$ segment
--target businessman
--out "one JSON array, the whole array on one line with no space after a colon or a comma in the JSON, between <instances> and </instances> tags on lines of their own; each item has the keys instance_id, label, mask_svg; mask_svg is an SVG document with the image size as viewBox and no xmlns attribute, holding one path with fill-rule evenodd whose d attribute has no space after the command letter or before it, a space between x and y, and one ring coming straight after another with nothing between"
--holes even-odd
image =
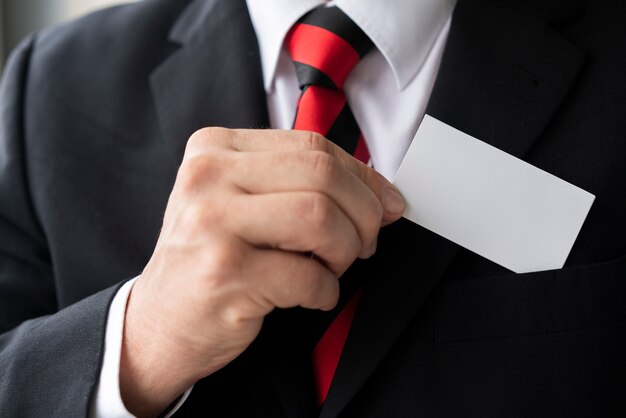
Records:
<instances>
[{"instance_id":1,"label":"businessman","mask_svg":"<svg viewBox=\"0 0 626 418\"><path fill-rule=\"evenodd\" d=\"M459 0L389 1L148 0L95 13L78 21L30 36L13 53L2 80L0 136L0 416L70 416L379 417L624 416L626 409L626 117L625 4L606 1ZM563 269L516 274L402 218L406 202L391 182L425 113L596 195L596 199Z\"/></svg>"}]
</instances>

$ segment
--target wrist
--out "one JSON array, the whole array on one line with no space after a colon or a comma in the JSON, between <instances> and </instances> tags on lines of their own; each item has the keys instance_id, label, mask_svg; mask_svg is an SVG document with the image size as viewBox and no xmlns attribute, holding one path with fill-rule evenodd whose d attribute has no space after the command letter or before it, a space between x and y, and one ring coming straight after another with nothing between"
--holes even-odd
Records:
<instances>
[{"instance_id":1,"label":"wrist","mask_svg":"<svg viewBox=\"0 0 626 418\"><path fill-rule=\"evenodd\" d=\"M120 373L119 380L122 399L127 409L136 416L140 417L149 416L157 416L165 410L200 378L192 366L185 364L186 357L180 352L180 348L168 338L167 333L158 329L158 321L154 321L153 310L149 308L145 309L140 290L140 279L131 291L126 310L120 362Z\"/></svg>"}]
</instances>

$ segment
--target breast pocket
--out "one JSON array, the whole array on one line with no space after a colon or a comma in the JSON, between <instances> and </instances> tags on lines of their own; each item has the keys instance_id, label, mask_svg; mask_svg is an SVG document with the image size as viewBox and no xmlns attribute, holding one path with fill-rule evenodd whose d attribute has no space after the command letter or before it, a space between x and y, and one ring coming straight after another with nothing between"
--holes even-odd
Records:
<instances>
[{"instance_id":1,"label":"breast pocket","mask_svg":"<svg viewBox=\"0 0 626 418\"><path fill-rule=\"evenodd\" d=\"M437 342L444 342L498 338L552 333L599 326L617 321L626 317L626 255L612 262L572 267L556 270L450 282L445 285L440 294L435 323Z\"/></svg>"}]
</instances>

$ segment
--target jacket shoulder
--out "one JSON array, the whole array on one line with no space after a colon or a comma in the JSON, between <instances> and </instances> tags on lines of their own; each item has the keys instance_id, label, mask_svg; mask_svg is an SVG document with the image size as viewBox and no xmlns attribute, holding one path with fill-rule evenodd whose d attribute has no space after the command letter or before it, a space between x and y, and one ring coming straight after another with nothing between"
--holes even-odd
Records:
<instances>
[{"instance_id":1,"label":"jacket shoulder","mask_svg":"<svg viewBox=\"0 0 626 418\"><path fill-rule=\"evenodd\" d=\"M36 50L39 58L51 61L61 60L68 64L64 59L76 57L80 57L83 61L87 58L93 57L102 60L109 57L113 53L124 51L133 52L142 50L143 47L165 41L172 25L191 0L144 0L144 1L112 7L97 11L75 20L43 30L37 36Z\"/></svg>"},{"instance_id":2,"label":"jacket shoulder","mask_svg":"<svg viewBox=\"0 0 626 418\"><path fill-rule=\"evenodd\" d=\"M169 33L180 15L193 0L144 0L139 2L109 8L92 13L73 21L46 29L36 34L31 42L29 66L25 79L25 108L27 126L40 127L45 120L70 121L77 116L102 126L126 126L135 119L144 117L145 105L150 99L150 89L148 81L151 73L169 56L177 49L177 45L168 40Z\"/></svg>"},{"instance_id":3,"label":"jacket shoulder","mask_svg":"<svg viewBox=\"0 0 626 418\"><path fill-rule=\"evenodd\" d=\"M76 89L84 89L86 85L94 92L105 88L109 91L126 87L128 83L133 83L142 79L169 54L173 51L173 46L168 40L168 34L173 24L191 0L145 0L140 2L109 8L92 13L73 21L46 29L36 35L33 45L29 77L29 84L39 93L50 88L65 95L72 95Z\"/></svg>"}]
</instances>

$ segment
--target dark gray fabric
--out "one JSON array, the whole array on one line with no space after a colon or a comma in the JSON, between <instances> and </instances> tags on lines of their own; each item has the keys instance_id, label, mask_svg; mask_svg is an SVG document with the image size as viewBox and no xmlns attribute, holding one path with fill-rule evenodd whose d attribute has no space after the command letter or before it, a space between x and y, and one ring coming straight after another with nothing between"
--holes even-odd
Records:
<instances>
[{"instance_id":1,"label":"dark gray fabric","mask_svg":"<svg viewBox=\"0 0 626 418\"><path fill-rule=\"evenodd\" d=\"M2 101L0 133L0 224L0 331L0 402L0 415L8 417L61 417L86 415L90 398L100 367L104 325L109 302L115 290L110 289L56 313L57 306L52 269L44 235L34 213L29 195L30 187L24 159L23 127L22 110L24 106L25 75L28 70L33 37L24 41L17 49L8 65L2 87Z\"/></svg>"},{"instance_id":2,"label":"dark gray fabric","mask_svg":"<svg viewBox=\"0 0 626 418\"><path fill-rule=\"evenodd\" d=\"M139 274L155 242L172 171L155 166L146 172L126 156L115 157L103 151L103 138L120 138L114 131L125 131L122 115L133 120L136 114L131 111L119 113L112 100L125 99L122 93L110 94L118 88L136 99L140 96L127 87L116 87L116 62L109 56L132 37L126 35L124 40L117 35L130 30L142 37L141 27L133 23L136 17L149 17L153 6L142 9L110 10L74 23L27 38L13 52L3 75L0 108L0 417L87 417L90 398L99 374L108 306L121 282ZM133 219L153 220L148 228L139 228L140 237L118 224L114 231L102 218L133 223ZM123 196L128 192L120 180L145 184L145 193L134 201ZM177 15L175 3L160 11L170 23L162 24L164 38ZM168 178L161 194L151 192L155 181L164 177ZM103 34L98 25L110 35L99 45L89 38L95 33ZM145 95L149 96L147 77L130 81L131 85L144 84ZM101 118L107 116L117 121L113 129L105 128ZM127 203L135 206L136 212L116 215ZM131 144L140 131L132 130L122 134ZM85 83L103 76L102 82L88 88ZM118 191L119 199L113 199L101 190ZM153 205L153 210L142 214L142 205ZM152 40L153 30L142 34ZM84 53L95 54L89 59Z\"/></svg>"},{"instance_id":3,"label":"dark gray fabric","mask_svg":"<svg viewBox=\"0 0 626 418\"><path fill-rule=\"evenodd\" d=\"M341 280L364 285L361 302L325 406L318 412L314 402L309 356L319 325L334 315L296 309L273 312L265 322L261 335L241 357L196 385L179 416L250 417L530 417L615 417L626 416L626 338L624 258L626 254L626 53L626 3L611 1L524 1L458 0L446 49L427 113L595 194L597 198L563 270L516 275L404 220L383 229L375 258L356 262ZM84 416L100 361L106 309L118 283L139 273L149 258L157 238L163 213L188 136L203 126L255 128L268 126L258 47L244 0L145 0L135 4L105 11L27 39L13 56L2 86L0 157L0 325L0 416Z\"/></svg>"},{"instance_id":4,"label":"dark gray fabric","mask_svg":"<svg viewBox=\"0 0 626 418\"><path fill-rule=\"evenodd\" d=\"M89 409L90 399L99 375L103 344L103 333L109 303L118 288L110 288L62 310L55 314L26 321L16 328L0 336L0 409L3 417L62 417L87 416Z\"/></svg>"}]
</instances>

